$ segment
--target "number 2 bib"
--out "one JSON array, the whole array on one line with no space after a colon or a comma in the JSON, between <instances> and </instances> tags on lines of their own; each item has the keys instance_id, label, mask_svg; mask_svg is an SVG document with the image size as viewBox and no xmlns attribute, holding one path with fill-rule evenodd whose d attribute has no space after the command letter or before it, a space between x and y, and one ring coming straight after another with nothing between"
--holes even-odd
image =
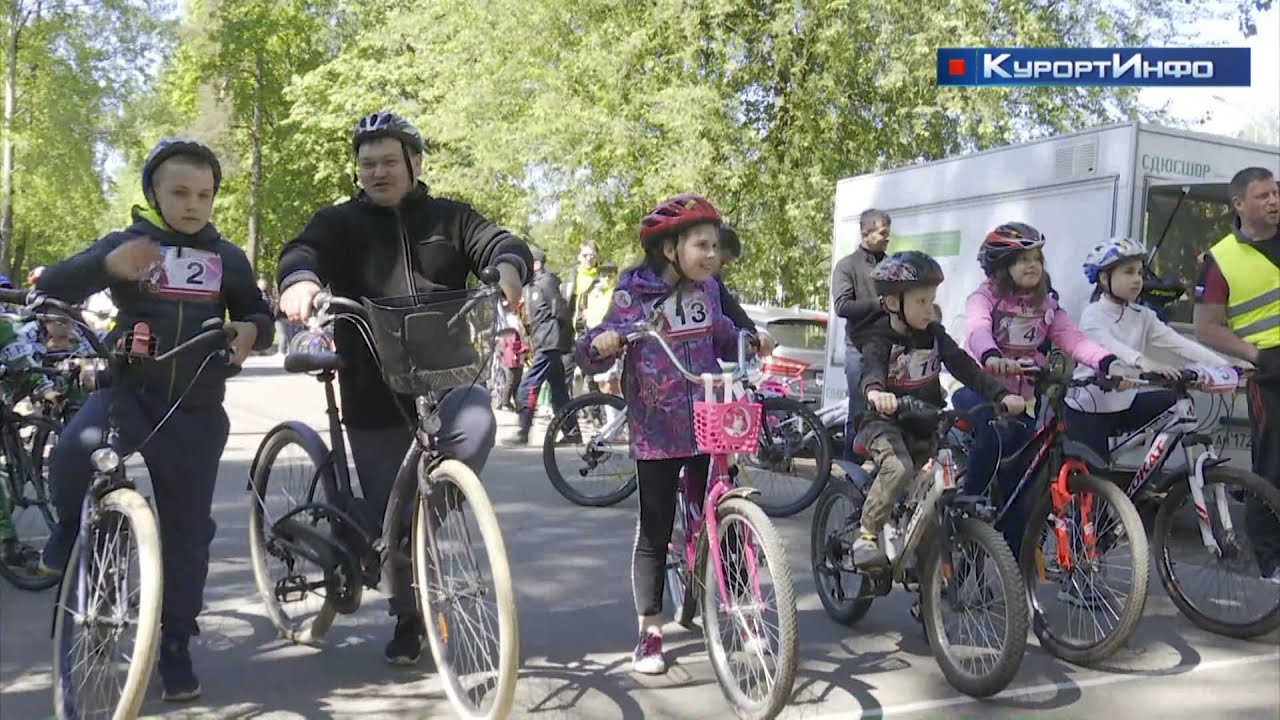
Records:
<instances>
[{"instance_id":1,"label":"number 2 bib","mask_svg":"<svg viewBox=\"0 0 1280 720\"><path fill-rule=\"evenodd\" d=\"M659 308L665 321L667 338L674 340L686 340L707 335L711 332L712 325L709 306L706 296L702 290L673 295L667 298Z\"/></svg>"},{"instance_id":2,"label":"number 2 bib","mask_svg":"<svg viewBox=\"0 0 1280 720\"><path fill-rule=\"evenodd\" d=\"M221 284L223 272L222 259L218 253L187 247L163 246L161 261L155 265L145 285L152 294L169 299L204 301L217 300L221 295Z\"/></svg>"}]
</instances>

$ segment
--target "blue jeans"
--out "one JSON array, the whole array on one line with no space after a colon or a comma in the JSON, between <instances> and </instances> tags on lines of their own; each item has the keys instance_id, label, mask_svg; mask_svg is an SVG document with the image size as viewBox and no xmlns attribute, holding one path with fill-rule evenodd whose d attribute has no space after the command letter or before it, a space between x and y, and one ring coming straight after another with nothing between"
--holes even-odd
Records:
<instances>
[{"instance_id":1,"label":"blue jeans","mask_svg":"<svg viewBox=\"0 0 1280 720\"><path fill-rule=\"evenodd\" d=\"M863 362L862 355L854 348L846 343L844 366L847 385L849 406L844 431L844 440L840 455L845 459L854 460L852 448L854 438L856 434L856 420L866 409L866 401L860 390Z\"/></svg>"},{"instance_id":2,"label":"blue jeans","mask_svg":"<svg viewBox=\"0 0 1280 720\"><path fill-rule=\"evenodd\" d=\"M1035 427L1035 419L1028 415L1022 415L1003 425L994 425L995 412L989 407L974 413L971 419L973 428L973 442L968 455L963 489L966 494L988 495L993 477L997 480L1003 502L1007 502L1026 470L1033 455L1029 453L1018 461L1001 468L999 462L1015 455L1032 437ZM996 526L1005 536L1016 557L1019 552L1033 497L1025 488L1021 495ZM982 395L968 388L962 388L951 398L956 409L966 411L987 401Z\"/></svg>"}]
</instances>

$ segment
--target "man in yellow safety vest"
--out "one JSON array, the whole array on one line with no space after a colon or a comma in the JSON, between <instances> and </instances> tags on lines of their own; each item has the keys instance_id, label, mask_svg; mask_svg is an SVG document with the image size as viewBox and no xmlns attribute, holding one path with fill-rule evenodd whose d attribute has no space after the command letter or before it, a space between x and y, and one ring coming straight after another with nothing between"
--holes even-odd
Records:
<instances>
[{"instance_id":1,"label":"man in yellow safety vest","mask_svg":"<svg viewBox=\"0 0 1280 720\"><path fill-rule=\"evenodd\" d=\"M1215 244L1205 257L1195 291L1194 328L1197 338L1212 349L1250 361L1257 369L1248 386L1252 465L1254 472L1280 488L1280 193L1274 173L1264 168L1250 167L1237 172L1227 188L1237 217L1232 232ZM1262 505L1249 514L1268 516L1249 523L1251 534L1260 532L1270 550L1258 552L1262 575L1280 584L1280 525Z\"/></svg>"}]
</instances>

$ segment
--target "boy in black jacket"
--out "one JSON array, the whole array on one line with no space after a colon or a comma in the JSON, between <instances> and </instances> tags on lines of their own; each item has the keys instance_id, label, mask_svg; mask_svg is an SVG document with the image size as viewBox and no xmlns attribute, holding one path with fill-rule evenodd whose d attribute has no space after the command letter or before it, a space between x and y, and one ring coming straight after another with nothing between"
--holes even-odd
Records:
<instances>
[{"instance_id":1,"label":"boy in black jacket","mask_svg":"<svg viewBox=\"0 0 1280 720\"><path fill-rule=\"evenodd\" d=\"M937 286L944 280L938 263L923 252L909 251L895 254L878 264L871 275L886 311L874 320L857 337L864 364L860 388L870 407L860 424L853 446L866 449L879 468L862 511L860 535L853 548L854 563L861 567L882 565L888 562L876 539L888 517L895 497L932 453L932 427L904 427L891 418L898 410L898 396L912 396L940 408L946 402L939 378L942 365L967 387L975 388L993 402L1001 402L1010 414L1021 414L1025 409L1024 400L987 375L968 354L961 349L936 320L935 302Z\"/></svg>"},{"instance_id":2,"label":"boy in black jacket","mask_svg":"<svg viewBox=\"0 0 1280 720\"><path fill-rule=\"evenodd\" d=\"M196 139L163 139L153 148L142 167L142 186L150 208L134 208L134 225L107 235L82 252L47 268L38 279L37 290L74 304L108 287L119 310L117 332L130 330L139 321L149 324L160 354L200 333L204 321L229 315L233 356L229 363L207 358L195 351L165 363L146 363L129 367L107 387L92 394L64 430L51 459L50 480L60 520L45 549L44 565L61 570L66 566L78 529L81 504L91 477L90 455L101 443L113 403L123 453L136 449L177 402L177 408L141 451L150 472L161 541L164 584L159 669L167 701L196 699L201 693L188 650L189 637L196 636L215 525L210 513L218 468L230 424L223 406L226 381L252 350L269 347L274 332L270 309L258 290L246 255L208 223L222 174L214 152Z\"/></svg>"}]
</instances>

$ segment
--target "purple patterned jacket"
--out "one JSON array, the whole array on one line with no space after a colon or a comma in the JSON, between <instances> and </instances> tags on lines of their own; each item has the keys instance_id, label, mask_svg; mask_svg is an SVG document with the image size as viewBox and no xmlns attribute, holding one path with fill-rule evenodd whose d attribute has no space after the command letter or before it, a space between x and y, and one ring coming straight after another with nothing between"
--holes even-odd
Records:
<instances>
[{"instance_id":1,"label":"purple patterned jacket","mask_svg":"<svg viewBox=\"0 0 1280 720\"><path fill-rule=\"evenodd\" d=\"M591 347L592 339L607 329L625 336L638 321L646 320L655 303L662 299L659 327L682 362L692 373L721 372L717 358L736 362L738 329L722 312L716 279L695 283L686 280L677 291L650 268L644 265L623 271L617 283L613 301L601 324L587 332L578 342L575 359L585 372L604 372L614 363L612 358L599 359ZM656 341L644 338L628 348L624 362L623 393L627 403L632 456L636 459L659 459L689 457L700 454L693 433L693 401L704 397L702 387L685 380Z\"/></svg>"}]
</instances>

